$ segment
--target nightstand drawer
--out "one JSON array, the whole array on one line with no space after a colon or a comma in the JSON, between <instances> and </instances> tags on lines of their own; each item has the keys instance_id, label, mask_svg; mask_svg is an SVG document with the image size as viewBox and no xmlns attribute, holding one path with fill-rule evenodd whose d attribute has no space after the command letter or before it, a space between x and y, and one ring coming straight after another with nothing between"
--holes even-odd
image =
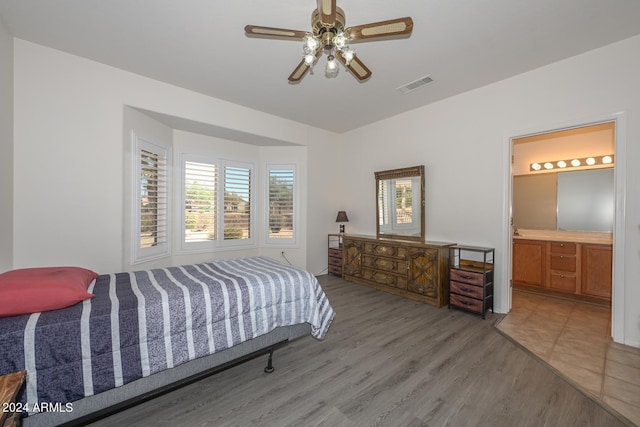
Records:
<instances>
[{"instance_id":1,"label":"nightstand drawer","mask_svg":"<svg viewBox=\"0 0 640 427\"><path fill-rule=\"evenodd\" d=\"M340 266L333 265L329 264L328 269L328 271L329 273L341 276L342 274L342 267Z\"/></svg>"},{"instance_id":2,"label":"nightstand drawer","mask_svg":"<svg viewBox=\"0 0 640 427\"><path fill-rule=\"evenodd\" d=\"M341 259L342 255L342 249L340 248L329 248L328 251L329 256L340 257Z\"/></svg>"},{"instance_id":3,"label":"nightstand drawer","mask_svg":"<svg viewBox=\"0 0 640 427\"><path fill-rule=\"evenodd\" d=\"M450 305L466 309L474 312L481 313L483 312L483 301L455 294L450 294Z\"/></svg>"},{"instance_id":4,"label":"nightstand drawer","mask_svg":"<svg viewBox=\"0 0 640 427\"><path fill-rule=\"evenodd\" d=\"M462 283L466 283L475 285L482 286L484 282L483 273L477 273L463 270L455 269L450 269L450 276L451 280L456 281Z\"/></svg>"},{"instance_id":5,"label":"nightstand drawer","mask_svg":"<svg viewBox=\"0 0 640 427\"><path fill-rule=\"evenodd\" d=\"M461 283L454 281L450 281L450 292L473 298L482 299L483 297L483 288L478 286Z\"/></svg>"},{"instance_id":6,"label":"nightstand drawer","mask_svg":"<svg viewBox=\"0 0 640 427\"><path fill-rule=\"evenodd\" d=\"M342 266L342 256L340 255L339 257L333 256L330 254L328 258L328 264L331 265L338 266Z\"/></svg>"}]
</instances>

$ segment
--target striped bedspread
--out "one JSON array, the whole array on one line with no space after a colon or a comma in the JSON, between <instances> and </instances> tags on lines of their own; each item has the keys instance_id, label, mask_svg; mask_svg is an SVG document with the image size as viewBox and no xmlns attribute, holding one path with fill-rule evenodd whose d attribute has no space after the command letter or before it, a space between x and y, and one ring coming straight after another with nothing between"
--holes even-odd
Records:
<instances>
[{"instance_id":1,"label":"striped bedspread","mask_svg":"<svg viewBox=\"0 0 640 427\"><path fill-rule=\"evenodd\" d=\"M308 272L265 257L251 257L191 265L99 276L89 289L96 297L65 309L0 319L0 375L26 368L29 377L21 401L31 405L42 402L65 403L98 393L212 353L223 350L271 331L279 326L310 323L313 337L323 339L335 314L315 277Z\"/></svg>"}]
</instances>

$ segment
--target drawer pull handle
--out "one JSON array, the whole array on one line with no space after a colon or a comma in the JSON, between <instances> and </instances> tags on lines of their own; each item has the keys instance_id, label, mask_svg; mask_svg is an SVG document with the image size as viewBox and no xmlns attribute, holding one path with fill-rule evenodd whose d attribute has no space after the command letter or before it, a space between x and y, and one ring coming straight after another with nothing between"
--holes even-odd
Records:
<instances>
[{"instance_id":1,"label":"drawer pull handle","mask_svg":"<svg viewBox=\"0 0 640 427\"><path fill-rule=\"evenodd\" d=\"M469 293L473 291L472 290L467 288L461 288L460 287L461 291Z\"/></svg>"},{"instance_id":2,"label":"drawer pull handle","mask_svg":"<svg viewBox=\"0 0 640 427\"><path fill-rule=\"evenodd\" d=\"M461 275L460 276L461 278L466 279L473 279L473 276Z\"/></svg>"},{"instance_id":3,"label":"drawer pull handle","mask_svg":"<svg viewBox=\"0 0 640 427\"><path fill-rule=\"evenodd\" d=\"M564 275L562 274L561 273L560 278L564 278Z\"/></svg>"},{"instance_id":4,"label":"drawer pull handle","mask_svg":"<svg viewBox=\"0 0 640 427\"><path fill-rule=\"evenodd\" d=\"M559 245L562 247L564 247L564 244L562 243Z\"/></svg>"},{"instance_id":5,"label":"drawer pull handle","mask_svg":"<svg viewBox=\"0 0 640 427\"><path fill-rule=\"evenodd\" d=\"M565 256L561 255L560 258L563 259L564 257Z\"/></svg>"}]
</instances>

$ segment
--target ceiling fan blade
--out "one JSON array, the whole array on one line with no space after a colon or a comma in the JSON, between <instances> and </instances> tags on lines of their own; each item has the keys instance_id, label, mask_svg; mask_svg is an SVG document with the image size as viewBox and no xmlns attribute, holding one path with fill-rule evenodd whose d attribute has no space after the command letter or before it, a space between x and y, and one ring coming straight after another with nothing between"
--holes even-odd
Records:
<instances>
[{"instance_id":1,"label":"ceiling fan blade","mask_svg":"<svg viewBox=\"0 0 640 427\"><path fill-rule=\"evenodd\" d=\"M392 36L403 35L411 33L413 26L413 20L409 17L395 19L366 24L347 28L345 31L351 40L364 40L372 38Z\"/></svg>"},{"instance_id":2,"label":"ceiling fan blade","mask_svg":"<svg viewBox=\"0 0 640 427\"><path fill-rule=\"evenodd\" d=\"M284 29L280 28L266 27L261 26L247 25L245 28L245 32L247 35L264 37L267 36L280 37L298 39L302 39L308 32L304 31Z\"/></svg>"},{"instance_id":3,"label":"ceiling fan blade","mask_svg":"<svg viewBox=\"0 0 640 427\"><path fill-rule=\"evenodd\" d=\"M320 17L321 22L326 25L333 26L336 20L336 0L318 0L318 10Z\"/></svg>"},{"instance_id":4,"label":"ceiling fan blade","mask_svg":"<svg viewBox=\"0 0 640 427\"><path fill-rule=\"evenodd\" d=\"M310 66L306 64L304 59L303 59L294 70L288 78L289 82L297 82L299 81L306 75L310 68Z\"/></svg>"},{"instance_id":5,"label":"ceiling fan blade","mask_svg":"<svg viewBox=\"0 0 640 427\"><path fill-rule=\"evenodd\" d=\"M342 54L338 51L335 56L344 64L346 68L350 70L351 72L358 80L363 81L371 77L372 73L363 63L357 56L354 56L348 65L346 64L346 60Z\"/></svg>"},{"instance_id":6,"label":"ceiling fan blade","mask_svg":"<svg viewBox=\"0 0 640 427\"><path fill-rule=\"evenodd\" d=\"M294 70L288 78L289 82L295 83L300 81L304 77L311 67L312 66L307 64L304 58L303 59ZM321 56L323 51L322 47L319 47L315 53L316 61L319 56Z\"/></svg>"}]
</instances>

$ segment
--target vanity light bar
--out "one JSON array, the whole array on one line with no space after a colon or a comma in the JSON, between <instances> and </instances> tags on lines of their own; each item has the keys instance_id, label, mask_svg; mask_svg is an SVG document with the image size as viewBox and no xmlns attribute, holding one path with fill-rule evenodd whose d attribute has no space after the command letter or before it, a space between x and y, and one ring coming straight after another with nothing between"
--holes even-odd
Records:
<instances>
[{"instance_id":1,"label":"vanity light bar","mask_svg":"<svg viewBox=\"0 0 640 427\"><path fill-rule=\"evenodd\" d=\"M576 158L569 160L562 160L542 162L535 162L530 164L530 171L534 171L558 169L563 169L580 167L601 166L599 165L613 164L614 160L614 154L609 155L588 157L584 158Z\"/></svg>"}]
</instances>

